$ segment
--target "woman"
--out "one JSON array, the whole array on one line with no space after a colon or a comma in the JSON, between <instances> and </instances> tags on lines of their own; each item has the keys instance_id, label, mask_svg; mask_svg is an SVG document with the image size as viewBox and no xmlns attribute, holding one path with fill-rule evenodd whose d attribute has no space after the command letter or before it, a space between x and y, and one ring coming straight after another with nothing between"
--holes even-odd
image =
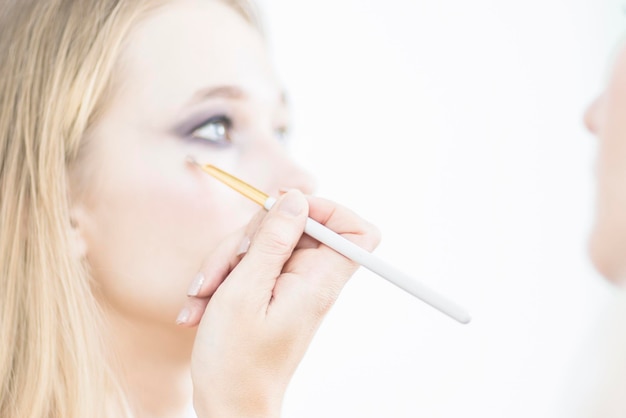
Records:
<instances>
[{"instance_id":1,"label":"woman","mask_svg":"<svg viewBox=\"0 0 626 418\"><path fill-rule=\"evenodd\" d=\"M122 0L1 0L0 13L0 319L0 417L182 417L189 413L192 393L195 412L199 417L279 416L286 387L322 319L357 265L301 234L307 214L370 251L379 241L377 230L345 208L311 195L313 179L290 161L282 145L289 119L283 94L270 62L253 7L243 0L126 1ZM281 198L276 206L266 214L186 161L189 157L214 164Z\"/></svg>"}]
</instances>

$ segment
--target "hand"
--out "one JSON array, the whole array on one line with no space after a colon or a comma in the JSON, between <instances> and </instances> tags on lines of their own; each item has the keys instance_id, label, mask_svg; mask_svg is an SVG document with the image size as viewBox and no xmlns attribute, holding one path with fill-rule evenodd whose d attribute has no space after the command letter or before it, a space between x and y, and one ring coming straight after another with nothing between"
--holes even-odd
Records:
<instances>
[{"instance_id":1,"label":"hand","mask_svg":"<svg viewBox=\"0 0 626 418\"><path fill-rule=\"evenodd\" d=\"M203 269L204 279L188 301L186 326L198 326L192 358L192 378L194 386L194 404L200 417L279 417L287 385L306 351L323 318L336 300L341 290L359 265L303 234L307 215L369 251L379 244L378 230L350 211L327 200L305 196L297 191L290 191L283 195L269 212L251 223L246 233L251 236L249 249L243 258L238 250L246 235L240 231L220 245L207 260Z\"/></svg>"}]
</instances>

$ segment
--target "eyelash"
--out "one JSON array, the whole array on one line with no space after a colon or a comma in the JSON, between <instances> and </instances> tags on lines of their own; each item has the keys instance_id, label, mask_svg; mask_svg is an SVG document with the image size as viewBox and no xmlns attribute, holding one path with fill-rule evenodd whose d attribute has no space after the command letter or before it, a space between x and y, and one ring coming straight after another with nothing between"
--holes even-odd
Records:
<instances>
[{"instance_id":1,"label":"eyelash","mask_svg":"<svg viewBox=\"0 0 626 418\"><path fill-rule=\"evenodd\" d=\"M232 139L230 133L234 124L231 118L227 115L221 114L209 118L191 130L190 136L195 139L208 142L215 146L222 147L226 147L232 144ZM215 129L210 133L214 134L216 133L221 137L212 139L200 136L200 132L208 127L211 124L221 124L222 129L216 132ZM284 144L288 141L289 134L289 130L287 126L282 126L275 129L275 136L278 141Z\"/></svg>"}]
</instances>

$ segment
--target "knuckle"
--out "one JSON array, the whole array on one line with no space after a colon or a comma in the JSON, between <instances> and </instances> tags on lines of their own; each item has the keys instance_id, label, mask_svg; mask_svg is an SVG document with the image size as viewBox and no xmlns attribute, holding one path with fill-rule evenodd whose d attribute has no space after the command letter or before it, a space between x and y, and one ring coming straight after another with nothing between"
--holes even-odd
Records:
<instances>
[{"instance_id":1,"label":"knuckle","mask_svg":"<svg viewBox=\"0 0 626 418\"><path fill-rule=\"evenodd\" d=\"M323 289L318 293L317 298L316 308L314 314L319 317L324 317L331 309L334 305L338 297L340 290L335 287L337 286L330 286Z\"/></svg>"},{"instance_id":2,"label":"knuckle","mask_svg":"<svg viewBox=\"0 0 626 418\"><path fill-rule=\"evenodd\" d=\"M363 227L363 232L362 237L364 246L368 247L368 249L373 249L377 247L380 243L382 239L382 234L379 228L372 224L366 222Z\"/></svg>"},{"instance_id":3,"label":"knuckle","mask_svg":"<svg viewBox=\"0 0 626 418\"><path fill-rule=\"evenodd\" d=\"M278 255L283 256L291 253L303 233L304 226L304 222L296 222L278 215L272 216L270 214L265 220L264 224L258 230L252 245L256 245L259 250L267 255Z\"/></svg>"},{"instance_id":4,"label":"knuckle","mask_svg":"<svg viewBox=\"0 0 626 418\"><path fill-rule=\"evenodd\" d=\"M195 311L204 311L207 305L208 301L208 300L200 298L190 297L188 300L187 305L188 303L188 308Z\"/></svg>"},{"instance_id":5,"label":"knuckle","mask_svg":"<svg viewBox=\"0 0 626 418\"><path fill-rule=\"evenodd\" d=\"M219 317L221 322L225 324L238 323L242 323L246 310L249 306L245 297L241 293L230 287L227 286L223 288L220 288L216 294L212 297L208 306L212 311L212 313L215 317Z\"/></svg>"},{"instance_id":6,"label":"knuckle","mask_svg":"<svg viewBox=\"0 0 626 418\"><path fill-rule=\"evenodd\" d=\"M263 253L271 255L283 255L291 252L294 244L288 235L284 231L266 230L263 233L257 236L256 245Z\"/></svg>"}]
</instances>

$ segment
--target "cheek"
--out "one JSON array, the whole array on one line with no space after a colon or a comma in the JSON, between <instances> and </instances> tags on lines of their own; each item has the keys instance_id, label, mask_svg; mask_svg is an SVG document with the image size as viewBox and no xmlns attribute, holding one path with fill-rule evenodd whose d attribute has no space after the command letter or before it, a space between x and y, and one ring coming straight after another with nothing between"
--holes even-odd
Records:
<instances>
[{"instance_id":1,"label":"cheek","mask_svg":"<svg viewBox=\"0 0 626 418\"><path fill-rule=\"evenodd\" d=\"M618 203L623 199L611 191L605 189L599 191L596 220L591 236L590 243L590 252L591 258L597 270L606 278L615 282L620 282L626 279L626 224L624 221L624 213L626 213L626 205L623 201Z\"/></svg>"},{"instance_id":2,"label":"cheek","mask_svg":"<svg viewBox=\"0 0 626 418\"><path fill-rule=\"evenodd\" d=\"M220 189L218 185L209 183L202 173L194 173L182 164L180 168L169 171L147 168L135 169L133 175L110 178L96 197L87 238L88 256L94 277L100 288L99 294L112 306L129 314L162 319L171 324L184 300L187 287L203 260L219 240L247 221L245 215L229 211L230 204L222 204L228 191Z\"/></svg>"}]
</instances>

